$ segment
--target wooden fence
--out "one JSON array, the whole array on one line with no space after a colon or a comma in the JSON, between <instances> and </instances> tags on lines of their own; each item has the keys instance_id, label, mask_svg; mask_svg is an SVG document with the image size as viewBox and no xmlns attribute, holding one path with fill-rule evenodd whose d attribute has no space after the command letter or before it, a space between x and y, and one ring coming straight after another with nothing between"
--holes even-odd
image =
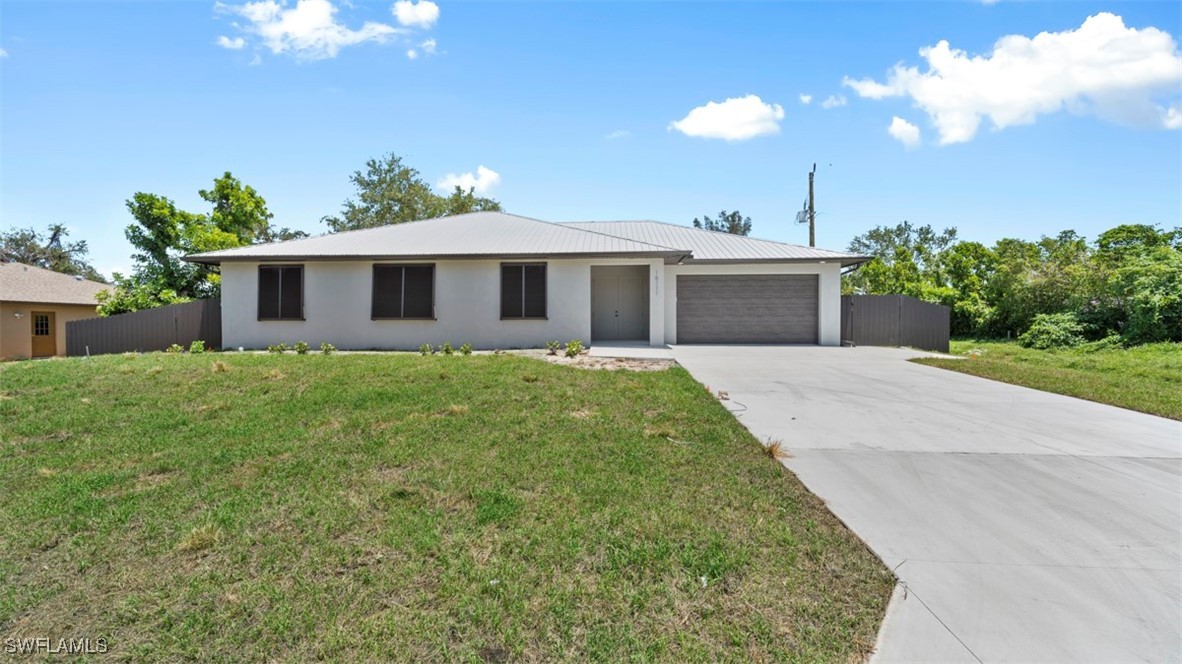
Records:
<instances>
[{"instance_id":1,"label":"wooden fence","mask_svg":"<svg viewBox=\"0 0 1182 664\"><path fill-rule=\"evenodd\" d=\"M164 350L174 343L187 349L193 340L203 340L207 349L221 348L221 316L220 299L214 298L107 317L66 322L66 338L67 356L93 355L136 351L143 352Z\"/></svg>"},{"instance_id":2,"label":"wooden fence","mask_svg":"<svg viewBox=\"0 0 1182 664\"><path fill-rule=\"evenodd\" d=\"M946 306L925 302L908 296L898 295L842 295L841 335L843 343L876 346L906 346L938 352L948 352L950 332L950 309Z\"/></svg>"}]
</instances>

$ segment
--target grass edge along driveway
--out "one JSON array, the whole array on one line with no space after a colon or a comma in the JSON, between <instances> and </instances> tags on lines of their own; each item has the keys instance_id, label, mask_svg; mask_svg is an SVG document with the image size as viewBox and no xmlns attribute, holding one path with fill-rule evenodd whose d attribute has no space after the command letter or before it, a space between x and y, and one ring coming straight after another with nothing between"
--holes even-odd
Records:
<instances>
[{"instance_id":1,"label":"grass edge along driveway","mask_svg":"<svg viewBox=\"0 0 1182 664\"><path fill-rule=\"evenodd\" d=\"M894 580L879 560L788 472L775 462L722 405L680 368L657 372L585 371L513 356L319 355L150 355L10 363L0 368L0 525L0 637L106 637L115 660L234 659L440 660L711 660L860 661L872 647Z\"/></svg>"},{"instance_id":2,"label":"grass edge along driveway","mask_svg":"<svg viewBox=\"0 0 1182 664\"><path fill-rule=\"evenodd\" d=\"M966 340L953 340L950 351L954 355L974 355L968 359L918 358L913 362L1111 405L1182 421L1182 343L1160 343L1128 348L1041 350L1023 348L1014 342Z\"/></svg>"}]
</instances>

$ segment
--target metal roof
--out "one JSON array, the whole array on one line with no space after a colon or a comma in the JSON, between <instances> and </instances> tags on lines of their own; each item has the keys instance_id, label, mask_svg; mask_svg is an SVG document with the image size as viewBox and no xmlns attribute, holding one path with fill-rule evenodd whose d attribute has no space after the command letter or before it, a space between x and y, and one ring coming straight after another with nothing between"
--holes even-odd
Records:
<instances>
[{"instance_id":1,"label":"metal roof","mask_svg":"<svg viewBox=\"0 0 1182 664\"><path fill-rule=\"evenodd\" d=\"M186 256L185 260L203 263L218 263L232 261L264 261L369 258L391 259L438 258L590 256L625 256L679 258L688 254L684 250L628 239L599 232L499 212L472 213L266 244L255 245Z\"/></svg>"},{"instance_id":2,"label":"metal roof","mask_svg":"<svg viewBox=\"0 0 1182 664\"><path fill-rule=\"evenodd\" d=\"M869 260L865 257L840 252L767 240L655 221L616 221L612 222L569 222L562 225L585 230L591 230L637 241L689 250L693 257L686 262L695 263L726 262L805 262L828 261L840 262L843 266L857 264Z\"/></svg>"},{"instance_id":3,"label":"metal roof","mask_svg":"<svg viewBox=\"0 0 1182 664\"><path fill-rule=\"evenodd\" d=\"M34 266L17 263L0 262L0 301L39 303L97 305L96 294L101 291L111 289L109 285L96 282Z\"/></svg>"},{"instance_id":4,"label":"metal roof","mask_svg":"<svg viewBox=\"0 0 1182 664\"><path fill-rule=\"evenodd\" d=\"M653 221L581 222L554 223L498 212L472 213L211 252L186 256L185 261L214 264L235 261L298 261L361 258L373 259L583 257L660 257L670 261L697 263L803 262L832 261L851 266L867 259L855 255Z\"/></svg>"}]
</instances>

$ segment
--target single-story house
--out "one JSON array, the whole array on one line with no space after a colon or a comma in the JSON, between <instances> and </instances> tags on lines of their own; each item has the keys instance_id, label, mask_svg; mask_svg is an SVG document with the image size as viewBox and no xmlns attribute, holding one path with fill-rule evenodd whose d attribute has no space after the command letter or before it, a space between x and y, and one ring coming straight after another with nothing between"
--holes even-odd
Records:
<instances>
[{"instance_id":1,"label":"single-story house","mask_svg":"<svg viewBox=\"0 0 1182 664\"><path fill-rule=\"evenodd\" d=\"M0 359L19 359L66 354L66 322L96 317L97 293L110 288L108 285L34 266L9 262L0 262Z\"/></svg>"},{"instance_id":2,"label":"single-story house","mask_svg":"<svg viewBox=\"0 0 1182 664\"><path fill-rule=\"evenodd\" d=\"M840 345L840 276L842 269L867 260L859 256L652 221L554 223L504 213L480 212L193 255L187 261L221 266L223 346L254 348L303 340L314 345L326 340L341 349L414 349L424 343L472 344L476 348L537 348L549 341L579 339L586 343L632 339L657 346L676 343L786 343Z\"/></svg>"}]
</instances>

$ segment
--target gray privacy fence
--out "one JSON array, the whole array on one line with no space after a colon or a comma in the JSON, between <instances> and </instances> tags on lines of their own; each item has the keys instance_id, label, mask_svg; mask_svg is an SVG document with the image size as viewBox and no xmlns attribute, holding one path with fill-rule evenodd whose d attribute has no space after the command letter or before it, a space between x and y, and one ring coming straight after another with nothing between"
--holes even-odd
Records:
<instances>
[{"instance_id":1,"label":"gray privacy fence","mask_svg":"<svg viewBox=\"0 0 1182 664\"><path fill-rule=\"evenodd\" d=\"M906 346L940 352L948 352L950 332L950 309L946 306L925 302L905 295L842 295L841 333L842 341L859 345L882 346Z\"/></svg>"},{"instance_id":2,"label":"gray privacy fence","mask_svg":"<svg viewBox=\"0 0 1182 664\"><path fill-rule=\"evenodd\" d=\"M67 356L79 356L138 351L143 352L164 350L174 343L187 348L193 340L203 340L207 349L220 348L222 336L220 299L213 298L107 317L66 322L66 338Z\"/></svg>"}]
</instances>

